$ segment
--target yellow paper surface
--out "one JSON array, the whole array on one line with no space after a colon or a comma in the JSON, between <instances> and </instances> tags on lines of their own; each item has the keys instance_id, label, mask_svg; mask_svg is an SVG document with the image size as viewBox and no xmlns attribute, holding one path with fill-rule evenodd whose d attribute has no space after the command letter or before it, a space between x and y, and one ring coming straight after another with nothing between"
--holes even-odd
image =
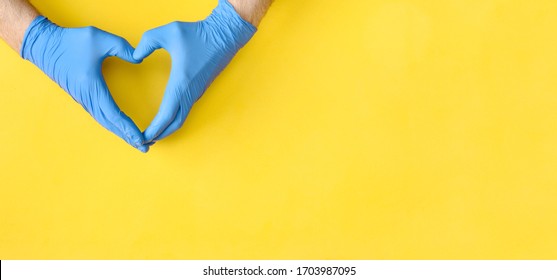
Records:
<instances>
[{"instance_id":1,"label":"yellow paper surface","mask_svg":"<svg viewBox=\"0 0 557 280\"><path fill-rule=\"evenodd\" d=\"M80 106L29 62L24 61L4 43L0 43L0 237L0 259L557 259L557 0L455 0L380 0L370 1L276 0L254 38L239 54L194 107L181 131L155 145L148 154L142 154L97 124ZM135 46L144 31L175 20L193 21L205 18L218 1L185 0L149 1L86 1L52 0L34 2L41 12L60 25L74 27L92 25L125 37ZM105 63L105 75L115 100L144 130L158 110L171 64L169 55L159 50L138 67L112 58Z\"/></svg>"}]
</instances>

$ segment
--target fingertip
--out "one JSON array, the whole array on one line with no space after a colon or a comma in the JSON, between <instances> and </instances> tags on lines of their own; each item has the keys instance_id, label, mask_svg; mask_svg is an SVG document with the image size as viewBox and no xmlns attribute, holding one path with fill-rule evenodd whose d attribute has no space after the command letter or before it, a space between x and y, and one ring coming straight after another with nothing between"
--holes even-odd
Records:
<instances>
[{"instance_id":1,"label":"fingertip","mask_svg":"<svg viewBox=\"0 0 557 280\"><path fill-rule=\"evenodd\" d=\"M128 58L125 60L133 64L137 64L142 63L143 59L141 58L136 58L134 55L135 49L132 49L128 55L127 54Z\"/></svg>"},{"instance_id":2,"label":"fingertip","mask_svg":"<svg viewBox=\"0 0 557 280\"><path fill-rule=\"evenodd\" d=\"M143 153L147 153L149 150L149 146L142 145L136 148Z\"/></svg>"},{"instance_id":3,"label":"fingertip","mask_svg":"<svg viewBox=\"0 0 557 280\"><path fill-rule=\"evenodd\" d=\"M132 48L127 50L126 51L125 53L121 58L130 63L134 64L138 64L142 62L142 59L136 59L133 54L135 50L135 49Z\"/></svg>"},{"instance_id":4,"label":"fingertip","mask_svg":"<svg viewBox=\"0 0 557 280\"><path fill-rule=\"evenodd\" d=\"M139 63L141 63L144 59L144 57L139 54L137 50L138 49L135 49L132 55L132 58Z\"/></svg>"},{"instance_id":5,"label":"fingertip","mask_svg":"<svg viewBox=\"0 0 557 280\"><path fill-rule=\"evenodd\" d=\"M133 51L132 55L131 55L133 59L138 61L142 61L151 54L157 49L159 48L156 44L152 44L148 42L144 41L140 42L137 48Z\"/></svg>"},{"instance_id":6,"label":"fingertip","mask_svg":"<svg viewBox=\"0 0 557 280\"><path fill-rule=\"evenodd\" d=\"M134 147L141 150L141 147L144 146L145 139L143 135L139 129L131 119L124 112L120 111L117 117L112 117L111 122L119 129L121 137L128 143Z\"/></svg>"},{"instance_id":7,"label":"fingertip","mask_svg":"<svg viewBox=\"0 0 557 280\"><path fill-rule=\"evenodd\" d=\"M129 143L134 147L143 153L145 153L149 150L149 146L142 144L145 142L144 139L143 134L138 130L134 129L128 137L129 141L127 142Z\"/></svg>"},{"instance_id":8,"label":"fingertip","mask_svg":"<svg viewBox=\"0 0 557 280\"><path fill-rule=\"evenodd\" d=\"M112 45L108 53L109 56L115 56L120 58L128 62L133 63L138 63L138 61L133 58L133 53L135 50L127 40L119 36L112 34L110 34L112 41L111 40Z\"/></svg>"},{"instance_id":9,"label":"fingertip","mask_svg":"<svg viewBox=\"0 0 557 280\"><path fill-rule=\"evenodd\" d=\"M151 29L153 30L146 31L143 35L133 53L133 58L137 60L141 60L141 61L150 55L155 51L163 47L164 38L161 38L160 33L159 35L158 29Z\"/></svg>"},{"instance_id":10,"label":"fingertip","mask_svg":"<svg viewBox=\"0 0 557 280\"><path fill-rule=\"evenodd\" d=\"M136 56L132 54L132 58L133 62L131 63L138 64L142 63L144 59L143 58L135 57Z\"/></svg>"},{"instance_id":11,"label":"fingertip","mask_svg":"<svg viewBox=\"0 0 557 280\"><path fill-rule=\"evenodd\" d=\"M145 131L144 134L145 142L149 143L153 142L154 144L154 140L158 135L160 130L162 130L162 128L157 127L153 126L149 126Z\"/></svg>"},{"instance_id":12,"label":"fingertip","mask_svg":"<svg viewBox=\"0 0 557 280\"><path fill-rule=\"evenodd\" d=\"M143 135L134 125L136 125L132 123L127 123L129 124L122 124L126 126L127 127L122 127L122 128L128 136L129 142L130 143L136 147L143 145L144 140Z\"/></svg>"}]
</instances>

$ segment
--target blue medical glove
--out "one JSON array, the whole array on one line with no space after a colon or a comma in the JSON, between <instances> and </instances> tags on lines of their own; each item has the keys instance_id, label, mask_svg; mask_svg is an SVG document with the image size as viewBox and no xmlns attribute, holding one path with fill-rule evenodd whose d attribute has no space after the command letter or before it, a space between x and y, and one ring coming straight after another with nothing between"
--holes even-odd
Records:
<instances>
[{"instance_id":1,"label":"blue medical glove","mask_svg":"<svg viewBox=\"0 0 557 280\"><path fill-rule=\"evenodd\" d=\"M143 135L133 121L121 111L112 98L102 73L102 63L108 56L115 56L132 63L139 63L133 57L133 48L125 39L93 27L75 28L63 28L53 23L43 16L38 16L30 25L25 34L21 50L21 56L25 59L30 61L38 67L61 87L103 126L123 139L129 144L143 152L148 152L148 146L143 144L144 140Z\"/></svg>"},{"instance_id":2,"label":"blue medical glove","mask_svg":"<svg viewBox=\"0 0 557 280\"><path fill-rule=\"evenodd\" d=\"M174 132L182 126L192 106L201 96L220 72L225 68L237 52L249 41L256 31L256 27L241 18L230 3L225 0L219 0L219 4L205 20L197 22L174 22L145 32L133 55L135 59L142 60L148 56L157 49L163 48L170 53L172 61L171 73L159 111L144 133L146 142L150 145Z\"/></svg>"}]
</instances>

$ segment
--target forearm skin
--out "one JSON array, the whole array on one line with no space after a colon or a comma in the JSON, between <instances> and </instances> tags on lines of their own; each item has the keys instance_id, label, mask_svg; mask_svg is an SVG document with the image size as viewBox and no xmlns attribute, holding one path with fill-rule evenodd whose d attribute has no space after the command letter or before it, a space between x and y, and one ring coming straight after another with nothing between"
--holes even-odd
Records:
<instances>
[{"instance_id":1,"label":"forearm skin","mask_svg":"<svg viewBox=\"0 0 557 280\"><path fill-rule=\"evenodd\" d=\"M244 19L249 22L253 25L257 27L260 23L262 19L265 15L271 4L274 0L228 0L233 6L238 14Z\"/></svg>"},{"instance_id":2,"label":"forearm skin","mask_svg":"<svg viewBox=\"0 0 557 280\"><path fill-rule=\"evenodd\" d=\"M0 38L6 42L9 46L17 52L20 53L22 42L27 28L30 24L40 13L26 0L0 0Z\"/></svg>"}]
</instances>

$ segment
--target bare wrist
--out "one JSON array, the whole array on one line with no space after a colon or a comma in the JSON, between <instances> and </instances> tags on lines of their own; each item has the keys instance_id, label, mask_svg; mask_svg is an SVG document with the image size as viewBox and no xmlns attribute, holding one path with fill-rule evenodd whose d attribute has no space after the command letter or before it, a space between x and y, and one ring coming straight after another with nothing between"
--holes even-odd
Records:
<instances>
[{"instance_id":1,"label":"bare wrist","mask_svg":"<svg viewBox=\"0 0 557 280\"><path fill-rule=\"evenodd\" d=\"M272 2L272 0L228 0L232 5L238 14L245 20L257 27L261 21Z\"/></svg>"},{"instance_id":2,"label":"bare wrist","mask_svg":"<svg viewBox=\"0 0 557 280\"><path fill-rule=\"evenodd\" d=\"M27 29L31 23L36 17L40 15L37 11L33 9L34 10L30 11L21 17L21 18L18 23L17 21L16 34L16 45L13 49L20 53L25 33Z\"/></svg>"},{"instance_id":3,"label":"bare wrist","mask_svg":"<svg viewBox=\"0 0 557 280\"><path fill-rule=\"evenodd\" d=\"M6 1L2 1L0 6L0 37L11 47L17 52L20 52L25 33L30 24L39 14L37 10L26 1L16 0L8 0Z\"/></svg>"}]
</instances>

